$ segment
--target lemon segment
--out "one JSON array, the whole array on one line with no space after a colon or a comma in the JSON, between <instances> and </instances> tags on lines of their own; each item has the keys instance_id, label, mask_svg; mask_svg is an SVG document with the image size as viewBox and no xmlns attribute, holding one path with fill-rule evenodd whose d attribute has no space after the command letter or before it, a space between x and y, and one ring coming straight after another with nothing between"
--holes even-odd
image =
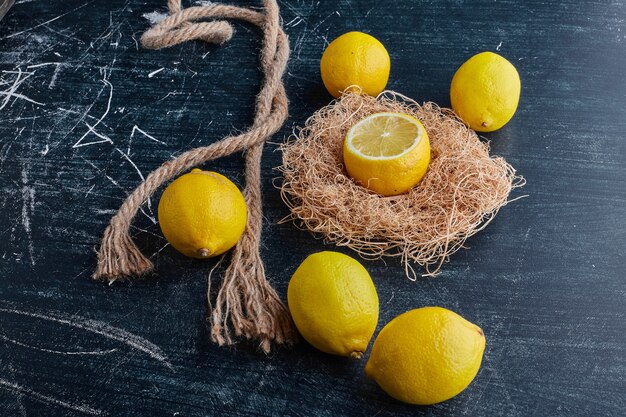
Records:
<instances>
[{"instance_id":1,"label":"lemon segment","mask_svg":"<svg viewBox=\"0 0 626 417\"><path fill-rule=\"evenodd\" d=\"M374 343L370 357L365 368L366 375L375 381L383 390L396 399L407 403L419 405L430 405L450 399L464 390L474 379L481 365L485 344L485 338L481 329L452 311L439 307L426 307L407 312L393 319L382 329Z\"/></svg>"},{"instance_id":2,"label":"lemon segment","mask_svg":"<svg viewBox=\"0 0 626 417\"><path fill-rule=\"evenodd\" d=\"M369 273L358 261L346 255L336 252L326 251L313 254L306 258L294 273L288 285L288 306L295 324L301 334L311 345L326 353L360 359L366 350L378 322L379 304L377 293Z\"/></svg>"},{"instance_id":3,"label":"lemon segment","mask_svg":"<svg viewBox=\"0 0 626 417\"><path fill-rule=\"evenodd\" d=\"M224 253L233 247L239 240L245 228L247 219L247 207L243 196L235 184L219 173L194 169L189 173L181 176L171 183L164 191L159 202L158 211L159 224L163 234L169 243L177 250L187 256L198 259L215 257Z\"/></svg>"},{"instance_id":4,"label":"lemon segment","mask_svg":"<svg viewBox=\"0 0 626 417\"><path fill-rule=\"evenodd\" d=\"M386 86L389 78L390 68L390 57L383 44L370 35L360 32L349 32L339 37L329 44L324 53L320 62L320 69L323 82L329 93L336 98L340 97L342 92L350 87L360 88L363 93L374 96L382 92Z\"/></svg>"},{"instance_id":5,"label":"lemon segment","mask_svg":"<svg viewBox=\"0 0 626 417\"><path fill-rule=\"evenodd\" d=\"M515 67L510 62L500 55L490 52L483 52L472 57L459 68L453 77L450 90L451 105L456 114L470 126L473 130L481 132L490 132L499 129L509 122L515 113L518 106L521 89L521 83L519 75Z\"/></svg>"},{"instance_id":6,"label":"lemon segment","mask_svg":"<svg viewBox=\"0 0 626 417\"><path fill-rule=\"evenodd\" d=\"M426 174L430 160L430 142L425 129L421 122L410 115L397 113L378 113L369 116L355 124L349 131L344 142L343 158L347 173L359 184L384 196L398 195L406 192L417 185Z\"/></svg>"}]
</instances>

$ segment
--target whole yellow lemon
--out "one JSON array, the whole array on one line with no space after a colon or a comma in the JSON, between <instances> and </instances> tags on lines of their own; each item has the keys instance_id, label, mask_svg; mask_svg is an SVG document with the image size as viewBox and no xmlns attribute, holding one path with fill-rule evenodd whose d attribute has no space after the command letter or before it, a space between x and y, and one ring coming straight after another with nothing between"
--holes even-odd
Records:
<instances>
[{"instance_id":1,"label":"whole yellow lemon","mask_svg":"<svg viewBox=\"0 0 626 417\"><path fill-rule=\"evenodd\" d=\"M418 184L427 172L430 160L430 144L428 135L422 123L410 115L397 113L376 113L360 121L350 129L344 142L343 154L344 164L349 175L360 184L384 196L398 195L406 192Z\"/></svg>"},{"instance_id":2,"label":"whole yellow lemon","mask_svg":"<svg viewBox=\"0 0 626 417\"><path fill-rule=\"evenodd\" d=\"M497 54L490 52L483 52L472 57L459 68L452 79L450 94L452 107L456 114L470 126L473 130L481 132L490 132L499 129L509 122L516 111L520 97L521 83L519 75L516 69L508 60Z\"/></svg>"},{"instance_id":3,"label":"whole yellow lemon","mask_svg":"<svg viewBox=\"0 0 626 417\"><path fill-rule=\"evenodd\" d=\"M313 254L306 258L293 275L288 286L288 305L295 324L301 334L311 345L326 353L360 359L366 350L378 322L379 305L377 293L371 278L366 269L356 260L346 255L336 252L326 251Z\"/></svg>"},{"instance_id":4,"label":"whole yellow lemon","mask_svg":"<svg viewBox=\"0 0 626 417\"><path fill-rule=\"evenodd\" d=\"M393 319L381 331L374 343L370 357L365 368L366 375L376 381L383 390L396 399L410 404L429 405L448 400L461 392L472 382L480 367L485 346L485 339L481 329L450 310L438 307L426 307L407 312Z\"/></svg>"},{"instance_id":5,"label":"whole yellow lemon","mask_svg":"<svg viewBox=\"0 0 626 417\"><path fill-rule=\"evenodd\" d=\"M322 80L329 93L338 99L342 92L351 86L357 86L361 88L362 92L371 96L376 96L384 90L388 81L390 70L390 58L383 44L370 35L360 32L349 32L339 37L329 44L322 57L320 65Z\"/></svg>"},{"instance_id":6,"label":"whole yellow lemon","mask_svg":"<svg viewBox=\"0 0 626 417\"><path fill-rule=\"evenodd\" d=\"M171 183L164 191L159 202L158 211L159 222L163 235L172 246L184 255L195 258L208 258L220 255L232 248L239 240L245 228L247 219L247 208L243 195L234 183L219 173L194 169L189 173L181 176Z\"/></svg>"}]
</instances>

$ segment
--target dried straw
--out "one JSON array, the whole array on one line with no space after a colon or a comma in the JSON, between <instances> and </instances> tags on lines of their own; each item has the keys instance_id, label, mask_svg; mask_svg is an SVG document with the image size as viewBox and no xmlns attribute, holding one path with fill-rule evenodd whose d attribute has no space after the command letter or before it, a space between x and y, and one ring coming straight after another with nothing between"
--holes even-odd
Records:
<instances>
[{"instance_id":1,"label":"dried straw","mask_svg":"<svg viewBox=\"0 0 626 417\"><path fill-rule=\"evenodd\" d=\"M448 256L460 249L468 238L484 228L507 202L511 189L523 186L525 181L503 158L490 156L489 147L449 109L443 109L432 103L419 104L395 92L385 92L376 98L348 92L339 100L316 112L288 142L282 145L283 163L278 169L282 174L281 196L292 212L284 221L294 221L297 225L323 237L326 241L350 248L365 258L400 257L408 277L413 279L417 277L410 260L425 267L425 276L435 276ZM348 177L343 167L342 152L343 141L350 127L368 115L379 112L397 112L411 114L422 122L429 136L431 145L431 162L426 176L415 188L400 196L383 197L358 185Z\"/></svg>"}]
</instances>

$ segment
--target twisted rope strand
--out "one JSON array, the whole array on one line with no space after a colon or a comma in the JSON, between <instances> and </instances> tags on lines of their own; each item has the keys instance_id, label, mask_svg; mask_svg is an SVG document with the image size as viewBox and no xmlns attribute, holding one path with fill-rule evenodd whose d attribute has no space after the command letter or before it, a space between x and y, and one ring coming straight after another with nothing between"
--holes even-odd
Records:
<instances>
[{"instance_id":1,"label":"twisted rope strand","mask_svg":"<svg viewBox=\"0 0 626 417\"><path fill-rule=\"evenodd\" d=\"M249 215L245 232L234 249L213 309L210 315L212 340L221 345L234 343L237 336L257 340L264 351L269 352L272 344L292 343L295 339L294 327L287 309L267 280L259 249L261 232L262 206L260 179L261 159L264 142L281 128L288 115L288 103L282 79L289 56L288 38L280 26L280 14L276 0L264 0L265 14L247 8L218 4L182 9L181 0L168 0L169 16L144 33L141 40L143 47L154 49L168 47L192 40L221 44L229 40L234 33L231 24L221 20L206 22L197 20L209 18L242 20L257 26L265 32L260 58L264 81L256 100L256 114L252 125L248 131L240 135L230 136L210 145L185 152L174 160L168 161L155 170L128 196L106 229L100 247L94 279L114 280L126 276L142 275L154 269L152 262L142 254L130 237L129 228L141 205L163 184L193 167L236 152L246 151L245 162L246 185L243 193L247 203ZM211 305L209 281L208 300Z\"/></svg>"}]
</instances>

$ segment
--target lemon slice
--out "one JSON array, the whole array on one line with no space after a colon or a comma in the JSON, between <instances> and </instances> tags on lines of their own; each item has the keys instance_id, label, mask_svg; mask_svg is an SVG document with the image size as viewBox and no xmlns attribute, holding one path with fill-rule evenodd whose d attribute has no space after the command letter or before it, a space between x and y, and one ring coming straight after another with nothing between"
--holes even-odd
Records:
<instances>
[{"instance_id":1,"label":"lemon slice","mask_svg":"<svg viewBox=\"0 0 626 417\"><path fill-rule=\"evenodd\" d=\"M385 196L398 195L406 192L417 185L425 175L430 161L430 145L427 133L421 122L410 115L397 113L376 113L360 121L349 130L344 143L344 164L349 175L358 183L369 189Z\"/></svg>"}]
</instances>

